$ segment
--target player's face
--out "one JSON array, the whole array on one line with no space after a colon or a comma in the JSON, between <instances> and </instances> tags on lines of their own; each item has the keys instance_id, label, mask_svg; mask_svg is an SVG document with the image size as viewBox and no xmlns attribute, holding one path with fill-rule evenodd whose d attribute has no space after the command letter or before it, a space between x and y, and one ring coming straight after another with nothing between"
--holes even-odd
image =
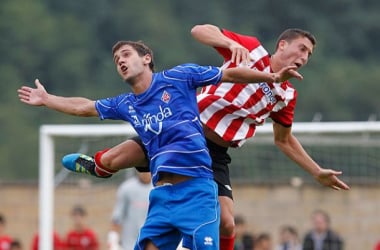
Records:
<instances>
[{"instance_id":1,"label":"player's face","mask_svg":"<svg viewBox=\"0 0 380 250\"><path fill-rule=\"evenodd\" d=\"M299 37L289 42L285 41L284 40L279 43L279 47L278 52L280 52L281 58L284 67L285 66L292 66L294 65L298 67L296 68L300 68L305 65L312 54L313 50L313 45L309 39L305 37Z\"/></svg>"},{"instance_id":2,"label":"player's face","mask_svg":"<svg viewBox=\"0 0 380 250\"><path fill-rule=\"evenodd\" d=\"M328 224L326 220L323 215L319 214L315 214L312 218L312 221L314 230L320 233L321 233L325 232L328 228Z\"/></svg>"},{"instance_id":3,"label":"player's face","mask_svg":"<svg viewBox=\"0 0 380 250\"><path fill-rule=\"evenodd\" d=\"M139 56L136 50L132 46L124 45L118 49L114 54L114 63L116 64L117 70L119 74L124 81L133 82L134 79L145 71L150 61L150 56L148 55L143 56Z\"/></svg>"},{"instance_id":4,"label":"player's face","mask_svg":"<svg viewBox=\"0 0 380 250\"><path fill-rule=\"evenodd\" d=\"M80 226L84 225L84 216L80 214L76 213L74 213L70 216L72 216L73 223L75 227L82 227Z\"/></svg>"}]
</instances>

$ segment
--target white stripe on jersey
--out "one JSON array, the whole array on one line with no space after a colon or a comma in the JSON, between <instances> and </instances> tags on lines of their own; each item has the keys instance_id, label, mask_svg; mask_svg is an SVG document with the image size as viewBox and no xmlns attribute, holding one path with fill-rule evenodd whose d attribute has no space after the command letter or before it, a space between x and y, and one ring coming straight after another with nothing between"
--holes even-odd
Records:
<instances>
[{"instance_id":1,"label":"white stripe on jersey","mask_svg":"<svg viewBox=\"0 0 380 250\"><path fill-rule=\"evenodd\" d=\"M174 124L167 128L167 130L168 130L181 124L184 123L197 121L199 119L193 119L192 121L188 120L186 120L180 121ZM145 142L141 142L146 146L150 144L149 143L155 138L151 138L151 140L148 140L150 141L143 143Z\"/></svg>"},{"instance_id":2,"label":"white stripe on jersey","mask_svg":"<svg viewBox=\"0 0 380 250\"><path fill-rule=\"evenodd\" d=\"M186 71L179 70L179 69L192 68L198 68L198 66L194 66L188 65L185 66L181 65L167 71L168 72L176 72L180 74L187 74ZM164 78L170 80L183 81L187 81L187 79L181 78L177 78L172 76L168 76L165 71L163 71L162 74ZM203 82L209 82L216 78L218 78L222 72L221 69L220 69L218 74L206 79L203 79ZM202 72L197 73L198 75L202 75L206 74L213 69L212 68L211 66L208 66L207 69Z\"/></svg>"},{"instance_id":3,"label":"white stripe on jersey","mask_svg":"<svg viewBox=\"0 0 380 250\"><path fill-rule=\"evenodd\" d=\"M262 45L259 45L259 46L250 52L250 56L254 63L255 62L256 62L260 60L264 57L268 55L268 53Z\"/></svg>"},{"instance_id":4,"label":"white stripe on jersey","mask_svg":"<svg viewBox=\"0 0 380 250\"><path fill-rule=\"evenodd\" d=\"M154 159L158 156L163 154L170 153L175 153L190 154L204 152L204 151L209 152L205 149L199 149L201 150L188 151L172 150L170 150L162 151L152 156L150 160L152 161Z\"/></svg>"}]
</instances>

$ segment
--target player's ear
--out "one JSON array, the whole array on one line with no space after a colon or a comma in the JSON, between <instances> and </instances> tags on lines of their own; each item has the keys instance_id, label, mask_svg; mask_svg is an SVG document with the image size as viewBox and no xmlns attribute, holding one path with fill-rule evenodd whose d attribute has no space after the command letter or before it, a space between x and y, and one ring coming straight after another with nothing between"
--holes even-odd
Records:
<instances>
[{"instance_id":1,"label":"player's ear","mask_svg":"<svg viewBox=\"0 0 380 250\"><path fill-rule=\"evenodd\" d=\"M148 65L149 64L152 62L152 56L150 54L146 54L143 58L144 64Z\"/></svg>"},{"instance_id":2,"label":"player's ear","mask_svg":"<svg viewBox=\"0 0 380 250\"><path fill-rule=\"evenodd\" d=\"M280 51L284 50L287 45L288 44L286 40L281 40L278 42L278 46L277 50L282 50Z\"/></svg>"}]
</instances>

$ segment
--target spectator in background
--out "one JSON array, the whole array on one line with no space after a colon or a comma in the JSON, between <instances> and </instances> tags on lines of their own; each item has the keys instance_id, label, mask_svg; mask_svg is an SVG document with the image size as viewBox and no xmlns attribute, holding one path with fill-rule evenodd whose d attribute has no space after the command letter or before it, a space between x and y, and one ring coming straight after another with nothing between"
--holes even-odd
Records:
<instances>
[{"instance_id":1,"label":"spectator in background","mask_svg":"<svg viewBox=\"0 0 380 250\"><path fill-rule=\"evenodd\" d=\"M21 250L23 249L22 246L21 242L19 240L15 239L11 242L10 246L10 250Z\"/></svg>"},{"instance_id":2,"label":"spectator in background","mask_svg":"<svg viewBox=\"0 0 380 250\"><path fill-rule=\"evenodd\" d=\"M255 237L254 248L252 249L257 250L272 250L272 241L271 236L267 233L262 233L258 235L256 239Z\"/></svg>"},{"instance_id":3,"label":"spectator in background","mask_svg":"<svg viewBox=\"0 0 380 250\"><path fill-rule=\"evenodd\" d=\"M254 242L254 238L252 234L248 232L247 231L245 219L241 215L237 215L234 217L235 229L235 235L234 250L252 250L253 248Z\"/></svg>"},{"instance_id":4,"label":"spectator in background","mask_svg":"<svg viewBox=\"0 0 380 250\"><path fill-rule=\"evenodd\" d=\"M374 250L380 250L380 241L378 242L377 243L375 247Z\"/></svg>"},{"instance_id":5,"label":"spectator in background","mask_svg":"<svg viewBox=\"0 0 380 250\"><path fill-rule=\"evenodd\" d=\"M1 214L0 215L0 250L8 250L10 249L10 245L12 241L12 238L8 235L6 233L6 221L5 217Z\"/></svg>"},{"instance_id":6,"label":"spectator in background","mask_svg":"<svg viewBox=\"0 0 380 250\"><path fill-rule=\"evenodd\" d=\"M53 234L53 249L56 250L65 250L65 245L61 238L58 234L58 233L54 231ZM33 238L32 241L31 249L34 250L39 250L39 235L40 234L36 233Z\"/></svg>"},{"instance_id":7,"label":"spectator in background","mask_svg":"<svg viewBox=\"0 0 380 250\"><path fill-rule=\"evenodd\" d=\"M311 231L307 233L304 239L303 244L303 250L343 250L343 242L339 235L333 231L332 231L331 227L331 223L329 215L323 210L317 210L312 213L311 221L312 223L312 227Z\"/></svg>"},{"instance_id":8,"label":"spectator in background","mask_svg":"<svg viewBox=\"0 0 380 250\"><path fill-rule=\"evenodd\" d=\"M88 227L85 221L85 218L87 214L85 209L81 206L77 205L78 206L74 206L71 212L71 217L73 221L73 226L72 230L67 233L66 238L66 250L99 250L99 245L97 237L93 230Z\"/></svg>"},{"instance_id":9,"label":"spectator in background","mask_svg":"<svg viewBox=\"0 0 380 250\"><path fill-rule=\"evenodd\" d=\"M378 242L377 243L375 247L374 250L380 250L380 241Z\"/></svg>"},{"instance_id":10,"label":"spectator in background","mask_svg":"<svg viewBox=\"0 0 380 250\"><path fill-rule=\"evenodd\" d=\"M144 173L140 173L124 181L119 187L117 191L117 195L112 217L111 231L108 236L108 245L110 250L118 249L119 242L121 234L122 249L126 250L129 249L133 249L141 227L144 223L146 218L149 202L149 194L152 188L151 179L151 174L148 172Z\"/></svg>"},{"instance_id":11,"label":"spectator in background","mask_svg":"<svg viewBox=\"0 0 380 250\"><path fill-rule=\"evenodd\" d=\"M302 248L302 246L299 239L298 234L295 228L291 226L285 225L286 226L282 226L280 230L280 244L274 249L279 250L301 250Z\"/></svg>"}]
</instances>

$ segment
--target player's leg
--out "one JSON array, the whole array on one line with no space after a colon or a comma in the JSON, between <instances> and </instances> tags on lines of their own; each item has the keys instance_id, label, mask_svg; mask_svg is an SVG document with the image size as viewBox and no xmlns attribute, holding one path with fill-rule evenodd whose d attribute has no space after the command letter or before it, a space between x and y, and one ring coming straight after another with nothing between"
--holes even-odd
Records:
<instances>
[{"instance_id":1,"label":"player's leg","mask_svg":"<svg viewBox=\"0 0 380 250\"><path fill-rule=\"evenodd\" d=\"M219 196L219 199L221 211L220 234L220 249L223 250L232 250L234 246L235 231L234 230L235 226L234 221L233 204L233 200L230 197L226 196Z\"/></svg>"},{"instance_id":2,"label":"player's leg","mask_svg":"<svg viewBox=\"0 0 380 250\"><path fill-rule=\"evenodd\" d=\"M193 179L180 183L176 184L172 186L172 198L173 204L176 204L176 210L173 210L172 216L175 216L174 225L183 233L183 240L182 245L183 249L194 249L215 250L219 249L219 235L220 211L217 193L218 193L216 184L213 180L204 178L193 178Z\"/></svg>"},{"instance_id":3,"label":"player's leg","mask_svg":"<svg viewBox=\"0 0 380 250\"><path fill-rule=\"evenodd\" d=\"M129 139L114 147L108 150L103 153L98 152L99 155L97 160L96 158L96 163L109 169L113 171L119 171L119 170L136 166L148 166L148 161L146 157L146 152L144 147L141 141L138 137L134 137Z\"/></svg>"},{"instance_id":4,"label":"player's leg","mask_svg":"<svg viewBox=\"0 0 380 250\"><path fill-rule=\"evenodd\" d=\"M76 172L84 173L103 178L106 178L111 176L119 170L126 168L137 166L148 166L145 149L138 137L133 138L128 140L109 149L105 149L97 152L94 157L92 157L82 154L77 153L64 156L61 163L69 170Z\"/></svg>"},{"instance_id":5,"label":"player's leg","mask_svg":"<svg viewBox=\"0 0 380 250\"><path fill-rule=\"evenodd\" d=\"M153 242L149 240L148 240L146 244L144 249L147 250L159 250L159 248L155 246Z\"/></svg>"},{"instance_id":6,"label":"player's leg","mask_svg":"<svg viewBox=\"0 0 380 250\"><path fill-rule=\"evenodd\" d=\"M143 249L147 250L164 249L176 249L176 248L181 240L181 233L172 225L173 217L173 210L176 211L176 207L171 205L172 197L172 193L170 187L166 186L158 186L151 190L149 198L149 207L147 217L144 224L141 229L134 249L139 250Z\"/></svg>"},{"instance_id":7,"label":"player's leg","mask_svg":"<svg viewBox=\"0 0 380 250\"><path fill-rule=\"evenodd\" d=\"M221 212L220 231L220 250L233 250L235 234L234 229L235 228L233 210L233 200L231 183L230 181L228 165L231 161L231 159L227 152L228 148L217 145L209 140L207 140L207 144L212 160L212 166L215 180L218 186L218 194L220 205Z\"/></svg>"}]
</instances>

